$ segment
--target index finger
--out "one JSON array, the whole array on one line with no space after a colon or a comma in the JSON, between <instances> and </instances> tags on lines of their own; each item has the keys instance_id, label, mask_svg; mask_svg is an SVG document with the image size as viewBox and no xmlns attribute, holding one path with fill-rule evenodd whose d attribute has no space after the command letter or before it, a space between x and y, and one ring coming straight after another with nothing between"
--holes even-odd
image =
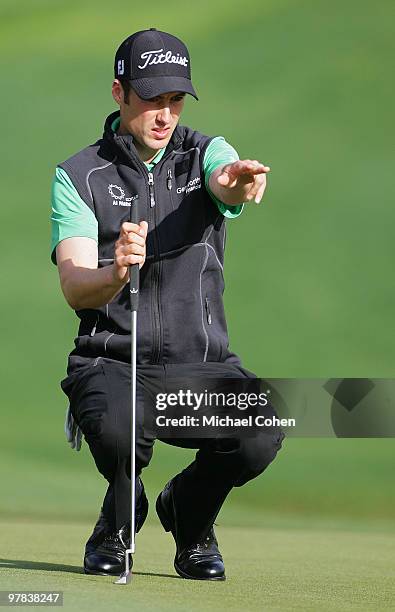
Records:
<instances>
[{"instance_id":1,"label":"index finger","mask_svg":"<svg viewBox=\"0 0 395 612\"><path fill-rule=\"evenodd\" d=\"M270 167L265 165L258 162L244 162L244 167L247 172L248 173L253 175L265 173L270 172Z\"/></svg>"},{"instance_id":2,"label":"index finger","mask_svg":"<svg viewBox=\"0 0 395 612\"><path fill-rule=\"evenodd\" d=\"M246 174L253 175L265 173L270 171L270 167L260 163L254 159L254 161L248 160L239 160L233 163L226 171L230 174L236 177Z\"/></svg>"}]
</instances>

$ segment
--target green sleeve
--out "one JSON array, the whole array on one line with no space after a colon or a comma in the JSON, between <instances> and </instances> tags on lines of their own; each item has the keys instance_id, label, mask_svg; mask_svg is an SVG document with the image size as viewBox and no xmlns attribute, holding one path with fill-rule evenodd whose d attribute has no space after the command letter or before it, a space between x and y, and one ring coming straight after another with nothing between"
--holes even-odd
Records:
<instances>
[{"instance_id":1,"label":"green sleeve","mask_svg":"<svg viewBox=\"0 0 395 612\"><path fill-rule=\"evenodd\" d=\"M52 184L51 203L52 207L51 222L51 260L56 266L56 247L63 239L73 237L86 237L94 239L98 243L98 225L97 220L93 212L81 198L78 193L66 172L60 168L56 168L55 176Z\"/></svg>"},{"instance_id":2,"label":"green sleeve","mask_svg":"<svg viewBox=\"0 0 395 612\"><path fill-rule=\"evenodd\" d=\"M225 204L217 198L215 196L209 188L209 179L212 173L218 166L236 161L240 158L234 148L221 137L215 137L209 144L205 152L203 163L205 178L205 185L208 192L222 214L228 218L235 218L239 216L244 208L244 204L230 206Z\"/></svg>"}]
</instances>

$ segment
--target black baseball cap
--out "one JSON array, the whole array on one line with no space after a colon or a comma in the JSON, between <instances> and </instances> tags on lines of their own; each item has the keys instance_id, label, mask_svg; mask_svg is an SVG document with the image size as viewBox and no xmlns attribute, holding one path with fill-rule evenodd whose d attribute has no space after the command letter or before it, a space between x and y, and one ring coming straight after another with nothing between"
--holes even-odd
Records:
<instances>
[{"instance_id":1,"label":"black baseball cap","mask_svg":"<svg viewBox=\"0 0 395 612\"><path fill-rule=\"evenodd\" d=\"M180 39L168 33L152 29L136 32L125 39L116 52L114 67L115 78L129 80L132 87L139 97L146 100L165 93L176 91L188 93L198 99L191 81L190 59L188 49Z\"/></svg>"}]
</instances>

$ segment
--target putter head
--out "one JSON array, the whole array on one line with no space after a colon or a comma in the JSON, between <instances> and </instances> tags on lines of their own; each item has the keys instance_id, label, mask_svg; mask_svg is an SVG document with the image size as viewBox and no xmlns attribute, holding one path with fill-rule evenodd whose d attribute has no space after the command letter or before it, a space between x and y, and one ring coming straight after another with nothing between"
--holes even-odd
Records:
<instances>
[{"instance_id":1,"label":"putter head","mask_svg":"<svg viewBox=\"0 0 395 612\"><path fill-rule=\"evenodd\" d=\"M133 563L131 553L132 553L131 549L127 549L125 555L125 570L115 582L114 584L128 584L131 582L132 576L132 565Z\"/></svg>"},{"instance_id":2,"label":"putter head","mask_svg":"<svg viewBox=\"0 0 395 612\"><path fill-rule=\"evenodd\" d=\"M131 582L132 576L132 571L130 570L128 571L126 571L121 574L118 580L116 580L114 584L128 584Z\"/></svg>"}]
</instances>

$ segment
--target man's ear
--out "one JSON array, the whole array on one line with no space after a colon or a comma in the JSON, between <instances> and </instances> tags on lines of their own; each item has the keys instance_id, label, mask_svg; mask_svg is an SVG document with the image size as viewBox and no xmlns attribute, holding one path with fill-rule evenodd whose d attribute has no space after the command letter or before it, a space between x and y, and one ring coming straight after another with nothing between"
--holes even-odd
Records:
<instances>
[{"instance_id":1,"label":"man's ear","mask_svg":"<svg viewBox=\"0 0 395 612\"><path fill-rule=\"evenodd\" d=\"M119 106L124 100L124 93L122 85L118 79L114 79L112 86L112 95L114 99L117 103Z\"/></svg>"}]
</instances>

